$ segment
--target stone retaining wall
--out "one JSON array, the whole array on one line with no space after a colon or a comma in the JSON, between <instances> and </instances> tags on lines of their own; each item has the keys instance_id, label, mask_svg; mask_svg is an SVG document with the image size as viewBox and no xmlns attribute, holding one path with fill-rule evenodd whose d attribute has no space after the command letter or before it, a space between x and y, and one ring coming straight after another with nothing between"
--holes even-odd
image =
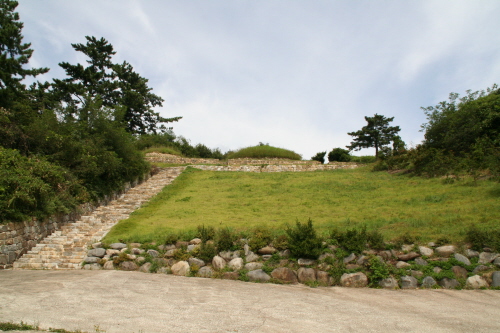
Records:
<instances>
[{"instance_id":1,"label":"stone retaining wall","mask_svg":"<svg viewBox=\"0 0 500 333\"><path fill-rule=\"evenodd\" d=\"M29 221L0 224L0 269L4 269L12 267L14 261L30 250L46 237L66 225L79 220L81 216L86 215L95 210L98 206L104 205L120 196L121 194L137 184L137 182L130 184L126 184L122 190L115 193L104 198L97 203L93 204L88 203L81 205L71 213L57 215L43 220L39 220L35 218Z\"/></svg>"},{"instance_id":2,"label":"stone retaining wall","mask_svg":"<svg viewBox=\"0 0 500 333\"><path fill-rule=\"evenodd\" d=\"M254 165L242 165L240 166L236 165L222 166L204 165L192 165L192 167L203 170L208 171L231 171L254 172L299 172L310 171L325 170L348 169L353 169L359 166L355 163L347 162L340 162L325 165L321 164L306 164L298 165L294 164L284 165L266 165L262 166Z\"/></svg>"},{"instance_id":3,"label":"stone retaining wall","mask_svg":"<svg viewBox=\"0 0 500 333\"><path fill-rule=\"evenodd\" d=\"M180 157L175 155L158 153L148 153L146 156L146 160L153 163L187 164L204 164L235 165L284 165L321 165L321 163L317 161L306 161L274 158L266 159L255 159L247 158L223 160L215 159L190 158Z\"/></svg>"}]
</instances>

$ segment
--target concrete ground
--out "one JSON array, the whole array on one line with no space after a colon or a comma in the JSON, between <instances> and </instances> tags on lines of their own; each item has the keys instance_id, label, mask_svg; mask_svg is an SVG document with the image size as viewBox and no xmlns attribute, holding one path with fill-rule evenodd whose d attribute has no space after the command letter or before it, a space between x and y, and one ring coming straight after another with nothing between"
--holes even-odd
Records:
<instances>
[{"instance_id":1,"label":"concrete ground","mask_svg":"<svg viewBox=\"0 0 500 333\"><path fill-rule=\"evenodd\" d=\"M0 322L36 324L42 329L59 328L89 332L125 333L186 332L500 332L500 290L402 290L394 291L374 289L326 288L311 288L301 285L283 285L248 283L236 281L178 277L169 275L118 271L18 271L6 270L0 272Z\"/></svg>"}]
</instances>

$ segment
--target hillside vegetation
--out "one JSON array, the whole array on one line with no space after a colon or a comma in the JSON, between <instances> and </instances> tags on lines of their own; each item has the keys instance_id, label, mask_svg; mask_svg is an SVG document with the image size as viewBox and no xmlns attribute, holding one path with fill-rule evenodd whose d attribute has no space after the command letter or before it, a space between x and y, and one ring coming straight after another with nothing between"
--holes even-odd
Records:
<instances>
[{"instance_id":1,"label":"hillside vegetation","mask_svg":"<svg viewBox=\"0 0 500 333\"><path fill-rule=\"evenodd\" d=\"M301 160L302 156L290 150L285 149L271 146L267 144L258 144L260 145L249 147L243 148L237 151L229 153L226 157L227 159L246 158L253 158L257 159L266 158L280 158L294 160Z\"/></svg>"},{"instance_id":2,"label":"hillside vegetation","mask_svg":"<svg viewBox=\"0 0 500 333\"><path fill-rule=\"evenodd\" d=\"M425 241L433 241L443 237L453 241L461 240L470 226L474 223L484 229L494 229L500 222L500 184L488 181L479 181L475 187L469 178L445 185L441 179L428 179L370 171L370 166L358 169L300 173L253 173L201 171L189 168L160 194L126 220L119 222L106 237L105 242L123 241L132 242L164 241L171 233L193 233L198 226L225 227L244 232L259 226L264 226L282 231L286 229L286 224L294 224L297 219L301 221L312 219L319 233L328 233L335 229L344 230L366 226L368 230L377 230L389 240L406 235Z\"/></svg>"}]
</instances>

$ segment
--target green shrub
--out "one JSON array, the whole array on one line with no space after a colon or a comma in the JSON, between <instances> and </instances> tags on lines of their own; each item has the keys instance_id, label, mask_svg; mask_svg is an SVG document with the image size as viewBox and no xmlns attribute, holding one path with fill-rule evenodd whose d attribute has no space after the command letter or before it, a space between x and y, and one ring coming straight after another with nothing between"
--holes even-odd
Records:
<instances>
[{"instance_id":1,"label":"green shrub","mask_svg":"<svg viewBox=\"0 0 500 333\"><path fill-rule=\"evenodd\" d=\"M377 286L376 285L379 281L387 278L390 277L390 271L391 267L384 261L382 261L378 258L373 256L369 260L369 268L370 272L369 276L370 280L370 284L373 286Z\"/></svg>"},{"instance_id":2,"label":"green shrub","mask_svg":"<svg viewBox=\"0 0 500 333\"><path fill-rule=\"evenodd\" d=\"M201 225L197 227L198 232L197 234L197 238L198 237L201 239L202 243L206 243L206 241L211 240L213 240L215 236L215 231L214 227L211 226L205 227L205 225Z\"/></svg>"},{"instance_id":3,"label":"green shrub","mask_svg":"<svg viewBox=\"0 0 500 333\"><path fill-rule=\"evenodd\" d=\"M478 251L482 251L483 247L488 247L495 251L500 251L500 229L495 230L491 230L479 229L476 225L472 225L466 233L465 241L471 244L471 248Z\"/></svg>"},{"instance_id":4,"label":"green shrub","mask_svg":"<svg viewBox=\"0 0 500 333\"><path fill-rule=\"evenodd\" d=\"M319 152L314 156L311 158L311 160L316 161L318 161L322 163L322 165L325 161L324 159L326 154L326 150L325 152Z\"/></svg>"},{"instance_id":5,"label":"green shrub","mask_svg":"<svg viewBox=\"0 0 500 333\"><path fill-rule=\"evenodd\" d=\"M351 161L351 157L348 150L340 148L334 148L330 153L329 151L328 158L329 162L347 162Z\"/></svg>"},{"instance_id":6,"label":"green shrub","mask_svg":"<svg viewBox=\"0 0 500 333\"><path fill-rule=\"evenodd\" d=\"M217 252L215 247L214 244L210 243L202 243L198 249L197 258L201 259L207 263L211 262L213 258L217 255Z\"/></svg>"},{"instance_id":7,"label":"green shrub","mask_svg":"<svg viewBox=\"0 0 500 333\"><path fill-rule=\"evenodd\" d=\"M237 235L233 233L230 229L226 227L227 228L221 228L217 230L215 237L215 245L218 251L224 251L233 250L234 246L234 244L237 240Z\"/></svg>"},{"instance_id":8,"label":"green shrub","mask_svg":"<svg viewBox=\"0 0 500 333\"><path fill-rule=\"evenodd\" d=\"M249 247L254 251L257 251L262 248L269 245L270 244L272 240L272 236L271 231L266 227L262 227L262 226L254 229L252 234L248 242Z\"/></svg>"},{"instance_id":9,"label":"green shrub","mask_svg":"<svg viewBox=\"0 0 500 333\"><path fill-rule=\"evenodd\" d=\"M344 232L334 229L331 234L331 239L335 242L342 248L349 252L360 253L366 248L368 237L365 226L359 230L355 228L347 230Z\"/></svg>"},{"instance_id":10,"label":"green shrub","mask_svg":"<svg viewBox=\"0 0 500 333\"><path fill-rule=\"evenodd\" d=\"M309 258L316 259L322 251L322 241L317 236L312 224L312 220L310 218L307 224L301 224L297 219L295 228L287 227L286 231L288 238L288 243L289 249L294 257L301 258Z\"/></svg>"}]
</instances>

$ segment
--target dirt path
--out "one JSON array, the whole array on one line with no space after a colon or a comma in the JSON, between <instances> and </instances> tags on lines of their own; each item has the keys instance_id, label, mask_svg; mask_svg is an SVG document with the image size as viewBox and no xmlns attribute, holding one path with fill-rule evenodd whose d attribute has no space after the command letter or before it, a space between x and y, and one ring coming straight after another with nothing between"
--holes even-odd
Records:
<instances>
[{"instance_id":1,"label":"dirt path","mask_svg":"<svg viewBox=\"0 0 500 333\"><path fill-rule=\"evenodd\" d=\"M171 275L116 271L0 271L0 321L24 322L28 324L38 324L43 330L50 327L95 332L95 326L108 333L196 332L500 332L500 291L490 290L417 290L393 291L372 289L324 288L311 288L301 285L292 286L248 283L236 281L176 277Z\"/></svg>"}]
</instances>

